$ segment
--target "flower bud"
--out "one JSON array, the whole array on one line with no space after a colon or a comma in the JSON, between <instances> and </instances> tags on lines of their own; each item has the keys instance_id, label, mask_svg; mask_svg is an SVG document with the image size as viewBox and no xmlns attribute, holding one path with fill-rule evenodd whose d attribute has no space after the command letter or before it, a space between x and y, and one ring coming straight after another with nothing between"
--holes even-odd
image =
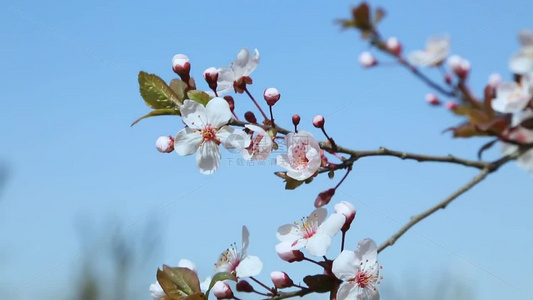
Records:
<instances>
[{"instance_id":1,"label":"flower bud","mask_svg":"<svg viewBox=\"0 0 533 300\"><path fill-rule=\"evenodd\" d=\"M185 55L181 54L177 54L173 57L172 62L172 68L175 73L178 74L183 81L188 82L188 81L190 77L189 75L191 67L189 60L189 58Z\"/></svg>"},{"instance_id":2,"label":"flower bud","mask_svg":"<svg viewBox=\"0 0 533 300\"><path fill-rule=\"evenodd\" d=\"M249 293L254 292L254 288L251 285L251 284L244 280L240 280L236 285L236 289L238 292L242 292Z\"/></svg>"},{"instance_id":3,"label":"flower bud","mask_svg":"<svg viewBox=\"0 0 533 300\"><path fill-rule=\"evenodd\" d=\"M355 218L356 214L356 212L355 208L351 203L344 201L341 202L336 204L335 204L334 208L336 213L344 215L346 218L345 224L343 226L341 230L345 232L349 229L351 224Z\"/></svg>"},{"instance_id":4,"label":"flower bud","mask_svg":"<svg viewBox=\"0 0 533 300\"><path fill-rule=\"evenodd\" d=\"M174 138L170 136L160 136L156 141L156 147L159 152L164 153L169 153L173 151L174 149Z\"/></svg>"},{"instance_id":5,"label":"flower bud","mask_svg":"<svg viewBox=\"0 0 533 300\"><path fill-rule=\"evenodd\" d=\"M323 128L325 121L324 117L322 115L318 115L313 118L313 125L317 128Z\"/></svg>"},{"instance_id":6,"label":"flower bud","mask_svg":"<svg viewBox=\"0 0 533 300\"><path fill-rule=\"evenodd\" d=\"M459 106L458 104L452 101L447 101L449 102L446 102L445 106L448 110L452 110L452 111L458 108Z\"/></svg>"},{"instance_id":7,"label":"flower bud","mask_svg":"<svg viewBox=\"0 0 533 300\"><path fill-rule=\"evenodd\" d=\"M305 257L303 253L299 250L295 250L290 247L290 245L282 243L278 244L277 244L275 248L277 253L281 259L290 263L302 261Z\"/></svg>"},{"instance_id":8,"label":"flower bud","mask_svg":"<svg viewBox=\"0 0 533 300\"><path fill-rule=\"evenodd\" d=\"M299 115L293 115L292 118L292 122L294 126L298 126L300 122L301 119Z\"/></svg>"},{"instance_id":9,"label":"flower bud","mask_svg":"<svg viewBox=\"0 0 533 300\"><path fill-rule=\"evenodd\" d=\"M331 200L335 193L335 188L330 188L332 189L329 189L320 193L317 197L314 204L317 208L328 204Z\"/></svg>"},{"instance_id":10,"label":"flower bud","mask_svg":"<svg viewBox=\"0 0 533 300\"><path fill-rule=\"evenodd\" d=\"M244 115L246 121L250 123L257 123L257 120L254 113L250 111L247 111Z\"/></svg>"},{"instance_id":11,"label":"flower bud","mask_svg":"<svg viewBox=\"0 0 533 300\"><path fill-rule=\"evenodd\" d=\"M362 67L368 68L376 65L377 64L377 60L374 57L370 52L364 52L360 54L359 58L359 62Z\"/></svg>"},{"instance_id":12,"label":"flower bud","mask_svg":"<svg viewBox=\"0 0 533 300\"><path fill-rule=\"evenodd\" d=\"M230 286L222 281L217 281L212 288L213 293L217 299L232 299L234 296Z\"/></svg>"},{"instance_id":13,"label":"flower bud","mask_svg":"<svg viewBox=\"0 0 533 300\"><path fill-rule=\"evenodd\" d=\"M489 76L488 84L493 88L496 88L501 84L502 80L502 79L501 75L497 73L494 73Z\"/></svg>"},{"instance_id":14,"label":"flower bud","mask_svg":"<svg viewBox=\"0 0 533 300\"><path fill-rule=\"evenodd\" d=\"M292 287L294 284L291 278L284 272L279 271L275 271L271 273L271 279L273 283L276 288L281 289L285 288Z\"/></svg>"},{"instance_id":15,"label":"flower bud","mask_svg":"<svg viewBox=\"0 0 533 300\"><path fill-rule=\"evenodd\" d=\"M454 55L448 58L448 62L449 66L456 75L461 78L466 78L471 68L470 62L468 60L464 59L457 55Z\"/></svg>"},{"instance_id":16,"label":"flower bud","mask_svg":"<svg viewBox=\"0 0 533 300\"><path fill-rule=\"evenodd\" d=\"M232 96L228 95L226 96L224 96L223 99L224 99L228 102L230 109L231 112L233 112L235 108L234 102L234 98Z\"/></svg>"},{"instance_id":17,"label":"flower bud","mask_svg":"<svg viewBox=\"0 0 533 300\"><path fill-rule=\"evenodd\" d=\"M429 93L425 95L425 98L426 102L430 104L430 105L437 106L441 104L440 100L438 98L435 94Z\"/></svg>"},{"instance_id":18,"label":"flower bud","mask_svg":"<svg viewBox=\"0 0 533 300\"><path fill-rule=\"evenodd\" d=\"M398 39L395 37L392 37L388 38L385 44L385 46L388 51L396 56L398 56L401 54L402 50L402 46Z\"/></svg>"},{"instance_id":19,"label":"flower bud","mask_svg":"<svg viewBox=\"0 0 533 300\"><path fill-rule=\"evenodd\" d=\"M280 95L279 91L275 88L268 88L267 90L266 88L263 95L265 100L269 106L272 106L280 99Z\"/></svg>"},{"instance_id":20,"label":"flower bud","mask_svg":"<svg viewBox=\"0 0 533 300\"><path fill-rule=\"evenodd\" d=\"M444 79L445 83L450 84L452 83L452 77L448 72L444 77Z\"/></svg>"},{"instance_id":21,"label":"flower bud","mask_svg":"<svg viewBox=\"0 0 533 300\"><path fill-rule=\"evenodd\" d=\"M217 82L219 75L219 73L217 69L213 67L209 67L211 68L206 69L203 74L204 78L208 84L209 88L213 89L211 90L216 90L217 86Z\"/></svg>"}]
</instances>

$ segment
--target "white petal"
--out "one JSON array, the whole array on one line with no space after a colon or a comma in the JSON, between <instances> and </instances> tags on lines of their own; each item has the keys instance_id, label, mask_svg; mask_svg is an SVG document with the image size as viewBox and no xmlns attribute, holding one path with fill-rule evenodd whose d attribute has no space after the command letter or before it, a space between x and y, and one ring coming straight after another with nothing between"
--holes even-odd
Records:
<instances>
[{"instance_id":1,"label":"white petal","mask_svg":"<svg viewBox=\"0 0 533 300\"><path fill-rule=\"evenodd\" d=\"M236 274L239 278L256 276L257 275L261 272L263 265L260 259L256 256L246 256L239 264L236 269Z\"/></svg>"},{"instance_id":2,"label":"white petal","mask_svg":"<svg viewBox=\"0 0 533 300\"><path fill-rule=\"evenodd\" d=\"M166 295L158 281L155 283L150 285L150 292L153 299L154 300L158 300L166 296Z\"/></svg>"},{"instance_id":3,"label":"white petal","mask_svg":"<svg viewBox=\"0 0 533 300\"><path fill-rule=\"evenodd\" d=\"M217 144L213 141L209 141L203 143L198 149L197 154L196 152L197 165L201 173L208 175L214 173L218 169L220 162L220 152Z\"/></svg>"},{"instance_id":4,"label":"white petal","mask_svg":"<svg viewBox=\"0 0 533 300\"><path fill-rule=\"evenodd\" d=\"M378 275L379 273L379 267L377 257L377 246L375 242L371 239L362 239L358 244L356 251L355 249L355 254L358 260L365 263L365 268L364 268L366 272L371 274Z\"/></svg>"},{"instance_id":5,"label":"white petal","mask_svg":"<svg viewBox=\"0 0 533 300\"><path fill-rule=\"evenodd\" d=\"M525 74L529 72L533 71L533 58L530 52L533 52L533 46L529 46L526 48L522 49L518 52L512 55L509 61L509 68L513 73L518 74Z\"/></svg>"},{"instance_id":6,"label":"white petal","mask_svg":"<svg viewBox=\"0 0 533 300\"><path fill-rule=\"evenodd\" d=\"M293 170L290 164L289 158L287 154L281 154L276 157L276 164L279 166L288 170Z\"/></svg>"},{"instance_id":7,"label":"white petal","mask_svg":"<svg viewBox=\"0 0 533 300\"><path fill-rule=\"evenodd\" d=\"M361 299L357 299L357 289L358 289L356 285L345 282L345 283L341 284L337 292L336 299L337 300L359 300Z\"/></svg>"},{"instance_id":8,"label":"white petal","mask_svg":"<svg viewBox=\"0 0 533 300\"><path fill-rule=\"evenodd\" d=\"M326 255L328 249L329 249L331 242L331 237L328 235L323 233L317 232L312 237L308 239L306 247L307 251L312 255L317 257L321 257L325 255Z\"/></svg>"},{"instance_id":9,"label":"white petal","mask_svg":"<svg viewBox=\"0 0 533 300\"><path fill-rule=\"evenodd\" d=\"M206 279L200 283L200 287L201 291L205 292L206 291L209 289L210 284L212 280L212 278L208 276L208 277L204 278Z\"/></svg>"},{"instance_id":10,"label":"white petal","mask_svg":"<svg viewBox=\"0 0 533 300\"><path fill-rule=\"evenodd\" d=\"M242 242L241 255L244 256L246 255L247 250L249 243L249 237L250 235L248 230L246 226L243 226L242 229Z\"/></svg>"},{"instance_id":11,"label":"white petal","mask_svg":"<svg viewBox=\"0 0 533 300\"><path fill-rule=\"evenodd\" d=\"M302 232L298 230L294 225L290 224L286 224L279 227L277 232L276 235L279 241L283 242L287 242L292 244L296 241L303 238Z\"/></svg>"},{"instance_id":12,"label":"white petal","mask_svg":"<svg viewBox=\"0 0 533 300\"><path fill-rule=\"evenodd\" d=\"M232 117L232 114L228 103L225 99L217 97L210 100L207 104L206 108L207 122L214 128L219 128L223 125L227 124Z\"/></svg>"},{"instance_id":13,"label":"white petal","mask_svg":"<svg viewBox=\"0 0 533 300\"><path fill-rule=\"evenodd\" d=\"M323 223L321 224L319 228L319 232L321 232L331 237L332 237L338 233L343 226L346 220L346 218L343 214L334 213Z\"/></svg>"},{"instance_id":14,"label":"white petal","mask_svg":"<svg viewBox=\"0 0 533 300\"><path fill-rule=\"evenodd\" d=\"M337 257L333 262L332 267L332 272L337 278L341 280L346 281L354 279L356 275L360 268L360 260L357 259L355 252L348 250L343 250Z\"/></svg>"},{"instance_id":15,"label":"white petal","mask_svg":"<svg viewBox=\"0 0 533 300\"><path fill-rule=\"evenodd\" d=\"M187 259L180 259L180 261L178 263L178 267L187 268L191 270L196 273L197 273L197 269L195 264L191 261Z\"/></svg>"},{"instance_id":16,"label":"white petal","mask_svg":"<svg viewBox=\"0 0 533 300\"><path fill-rule=\"evenodd\" d=\"M430 55L428 55L425 51L417 50L417 51L410 52L408 60L414 65L421 66L425 66L429 65L430 61Z\"/></svg>"},{"instance_id":17,"label":"white petal","mask_svg":"<svg viewBox=\"0 0 533 300\"><path fill-rule=\"evenodd\" d=\"M175 150L179 155L184 156L190 155L196 152L203 140L203 138L200 132L194 132L194 130L188 127L186 127L178 133L175 138L174 145Z\"/></svg>"},{"instance_id":18,"label":"white petal","mask_svg":"<svg viewBox=\"0 0 533 300\"><path fill-rule=\"evenodd\" d=\"M255 49L254 52L254 56L250 58L246 66L245 67L243 76L247 76L251 74L255 69L257 66L259 62L260 57L258 49Z\"/></svg>"},{"instance_id":19,"label":"white petal","mask_svg":"<svg viewBox=\"0 0 533 300\"><path fill-rule=\"evenodd\" d=\"M227 149L237 149L233 152L239 152L250 144L250 139L249 135L242 131L229 126L224 126L217 131L216 135L220 140L222 145Z\"/></svg>"},{"instance_id":20,"label":"white petal","mask_svg":"<svg viewBox=\"0 0 533 300\"><path fill-rule=\"evenodd\" d=\"M235 74L235 79L237 79L243 76L246 76L245 71L246 73L247 66L251 60L250 52L246 49L241 49L237 55L237 57L232 66Z\"/></svg>"},{"instance_id":21,"label":"white petal","mask_svg":"<svg viewBox=\"0 0 533 300\"><path fill-rule=\"evenodd\" d=\"M217 82L217 92L219 96L233 89L233 84L236 78L234 73L232 69L226 68L222 68L218 70L219 74Z\"/></svg>"},{"instance_id":22,"label":"white petal","mask_svg":"<svg viewBox=\"0 0 533 300\"><path fill-rule=\"evenodd\" d=\"M186 125L193 129L201 129L206 125L207 119L205 110L206 110L204 106L195 101L189 100L185 100L180 110L181 112L182 118Z\"/></svg>"}]
</instances>

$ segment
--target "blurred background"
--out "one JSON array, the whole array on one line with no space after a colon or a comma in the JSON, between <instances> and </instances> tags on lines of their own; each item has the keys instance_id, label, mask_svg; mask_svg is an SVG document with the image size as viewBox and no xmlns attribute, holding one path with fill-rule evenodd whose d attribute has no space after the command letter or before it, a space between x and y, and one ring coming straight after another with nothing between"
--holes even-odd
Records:
<instances>
[{"instance_id":1,"label":"blurred background","mask_svg":"<svg viewBox=\"0 0 533 300\"><path fill-rule=\"evenodd\" d=\"M200 76L205 68L229 65L241 48L259 48L262 60L253 74L252 93L258 98L266 87L277 87L283 96L275 107L275 120L287 128L294 113L302 115L301 127L322 138L310 121L315 114L324 114L328 131L339 144L364 151L384 146L398 150L437 155L451 154L472 159L486 139L454 140L443 130L460 122L443 108L428 107L423 96L432 90L398 66L388 65L365 71L357 64L358 55L369 48L356 31L342 32L333 20L348 17L355 1L132 1L110 0L78 1L1 1L0 5L1 72L0 147L0 299L150 299L149 288L161 264L175 265L182 257L196 262L200 278L211 275L219 254L233 242L240 244L241 225L247 225L251 233L250 254L260 256L265 266L259 278L268 282L271 270L287 271L297 283L306 274L321 271L310 264L285 264L275 254L276 230L281 225L297 221L312 211L316 194L337 184L324 176L293 191L285 191L280 179L272 175L277 166L239 166L236 154L224 152L220 170L210 177L198 173L194 158L156 152L155 141L158 136L175 134L183 127L178 117L149 118L130 128L131 122L149 111L138 93L137 73L141 70L157 74L168 81L176 77L171 70L171 57L178 52L188 55L199 87L207 88ZM380 255L384 279L380 286L383 299L533 299L531 268L533 187L531 175L510 163L445 209L419 224ZM496 71L509 80L508 57L519 48L517 32L532 27L533 6L527 1L370 1L370 5L384 7L388 14L379 27L384 36L398 36L406 52L423 48L428 35L449 34L452 42L452 54L459 54L473 63L469 84L479 96L490 74ZM357 217L347 238L347 247L354 249L361 238L371 237L379 244L416 214L438 202L476 175L476 170L453 165L409 162L380 156L357 161L354 170L332 201L348 200L357 207ZM236 95L236 111L241 114L254 108L245 96ZM327 256L336 257L340 248L337 236ZM487 160L500 157L499 145L485 154ZM437 81L441 76L437 70L426 70ZM324 299L325 294L307 298ZM382 62L392 59L377 55Z\"/></svg>"}]
</instances>

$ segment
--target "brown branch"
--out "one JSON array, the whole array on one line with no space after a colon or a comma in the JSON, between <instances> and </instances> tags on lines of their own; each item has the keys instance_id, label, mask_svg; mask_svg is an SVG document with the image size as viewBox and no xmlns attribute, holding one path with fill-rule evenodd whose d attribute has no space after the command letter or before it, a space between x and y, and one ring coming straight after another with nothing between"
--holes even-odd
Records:
<instances>
[{"instance_id":1,"label":"brown branch","mask_svg":"<svg viewBox=\"0 0 533 300\"><path fill-rule=\"evenodd\" d=\"M378 253L391 246L412 227L424 219L441 209L445 209L449 204L461 195L469 190L483 180L490 174L496 171L506 163L516 158L522 154L522 151L518 151L510 155L505 156L491 163L489 163L483 168L479 174L466 184L449 196L432 207L413 217L409 221L387 240L379 246Z\"/></svg>"},{"instance_id":2,"label":"brown branch","mask_svg":"<svg viewBox=\"0 0 533 300\"><path fill-rule=\"evenodd\" d=\"M274 296L265 299L273 300L277 300L290 298L295 297L302 297L308 294L313 293L313 291L309 289L303 288L302 289L297 291L291 292L281 292Z\"/></svg>"}]
</instances>

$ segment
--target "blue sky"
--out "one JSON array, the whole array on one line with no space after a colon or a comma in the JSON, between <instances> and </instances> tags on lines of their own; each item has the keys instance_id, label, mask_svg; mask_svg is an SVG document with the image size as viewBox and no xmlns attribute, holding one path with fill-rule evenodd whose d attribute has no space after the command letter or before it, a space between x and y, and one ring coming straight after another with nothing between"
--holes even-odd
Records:
<instances>
[{"instance_id":1,"label":"blue sky","mask_svg":"<svg viewBox=\"0 0 533 300\"><path fill-rule=\"evenodd\" d=\"M294 191L285 191L279 178L272 175L277 167L238 167L224 159L238 157L225 151L221 168L214 176L202 176L196 169L194 158L160 154L153 147L157 136L174 134L183 127L179 119L168 117L145 120L130 129L131 122L148 111L138 92L137 73L141 70L157 74L168 81L174 77L170 62L174 53L188 54L199 86L202 72L206 67L227 65L241 48L259 48L262 60L253 75L252 93L259 97L264 88L276 86L283 96L275 108L276 120L288 127L293 113L302 115L302 127L323 138L311 125L313 115L325 114L328 132L342 145L363 150L381 147L437 155L452 154L473 159L484 140L454 140L440 131L460 121L443 110L426 106L423 97L430 90L401 68L390 66L362 71L356 57L369 47L353 31L341 32L332 20L349 16L349 8L359 2L272 1L259 3L240 1L55 1L19 1L4 1L0 5L1 66L2 106L0 113L0 159L8 162L12 175L0 201L0 296L20 299L69 297L68 285L86 253L97 250L115 231L113 226L89 238L89 250L81 245L76 224L80 219L102 227L111 216L125 226L122 231L132 235L141 234L147 221L154 218L162 224L152 233L161 238L164 247L151 269L154 273L138 275L139 291L149 297L147 288L160 264L176 264L181 257L197 262L201 276L210 274L219 254L232 242L239 242L241 226L247 224L251 233L250 253L261 257L266 265L261 277L267 280L271 271L280 269L296 275L319 271L311 265L288 265L278 260L274 251L276 227L298 220L310 212L315 195L337 183L324 177ZM529 287L533 262L529 255L533 243L531 219L533 186L531 176L510 163L453 204L417 226L380 256L384 274L383 288L411 289L404 278L415 278L423 288L444 273L472 288L479 299L524 299L533 296ZM452 41L452 52L470 60L473 66L469 84L479 95L490 73L499 72L508 80L507 60L518 48L517 31L531 27L532 7L525 1L412 1L407 4L396 1L370 1L384 7L389 13L379 28L385 36L398 36L407 51L422 48L428 35L448 33ZM354 249L358 240L368 236L381 243L412 216L437 202L475 176L476 171L457 166L407 162L391 158L369 158L360 161L333 201L352 201L358 212L346 245ZM253 109L247 98L238 94L235 108L241 113ZM486 158L498 158L498 149L488 152ZM337 255L338 247L331 247L329 257Z\"/></svg>"}]
</instances>

